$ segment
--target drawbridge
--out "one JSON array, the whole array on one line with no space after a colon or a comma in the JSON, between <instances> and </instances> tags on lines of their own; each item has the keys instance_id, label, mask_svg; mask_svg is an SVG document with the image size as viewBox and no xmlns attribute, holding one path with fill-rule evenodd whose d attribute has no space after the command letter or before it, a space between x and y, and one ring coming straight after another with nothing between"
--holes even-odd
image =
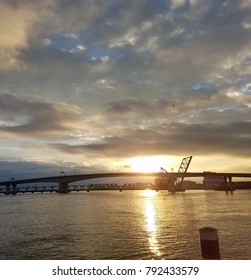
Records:
<instances>
[{"instance_id":1,"label":"drawbridge","mask_svg":"<svg viewBox=\"0 0 251 280\"><path fill-rule=\"evenodd\" d=\"M181 187L184 179L185 178L181 176L177 177L177 173L173 174L168 172L162 167L160 169L159 178L158 176L155 180L156 189L163 189L167 190L172 193L183 191ZM187 171L189 166L192 159L192 156L191 156L183 158L178 170L178 174L185 174ZM166 174L167 172L169 176L162 176L164 175L168 175Z\"/></svg>"}]
</instances>

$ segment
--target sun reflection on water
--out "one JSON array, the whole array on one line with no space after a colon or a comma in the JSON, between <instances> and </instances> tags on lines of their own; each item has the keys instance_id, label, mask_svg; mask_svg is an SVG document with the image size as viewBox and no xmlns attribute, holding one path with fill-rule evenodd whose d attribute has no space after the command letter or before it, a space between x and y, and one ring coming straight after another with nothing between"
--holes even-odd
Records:
<instances>
[{"instance_id":1,"label":"sun reflection on water","mask_svg":"<svg viewBox=\"0 0 251 280\"><path fill-rule=\"evenodd\" d=\"M153 202L146 201L145 208L146 226L146 230L148 234L149 247L151 251L155 256L157 259L161 258L161 253L159 249L160 246L158 242L157 235L158 237L157 233L158 229L157 230L156 220L155 216L156 216L155 210Z\"/></svg>"},{"instance_id":2,"label":"sun reflection on water","mask_svg":"<svg viewBox=\"0 0 251 280\"><path fill-rule=\"evenodd\" d=\"M155 196L156 192L155 190L147 189L143 191L143 196L146 197L151 197Z\"/></svg>"}]
</instances>

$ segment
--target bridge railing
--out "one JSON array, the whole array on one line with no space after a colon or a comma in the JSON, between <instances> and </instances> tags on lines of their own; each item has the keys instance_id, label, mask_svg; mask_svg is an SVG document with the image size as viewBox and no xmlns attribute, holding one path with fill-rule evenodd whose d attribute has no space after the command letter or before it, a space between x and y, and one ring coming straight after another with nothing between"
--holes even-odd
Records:
<instances>
[{"instance_id":1,"label":"bridge railing","mask_svg":"<svg viewBox=\"0 0 251 280\"><path fill-rule=\"evenodd\" d=\"M79 192L80 191L101 190L138 190L151 189L155 189L155 186L151 183L128 183L122 184L124 185L113 183L115 184L99 184L77 185L69 185L69 192L75 191ZM22 193L26 193L47 192L59 192L59 186L57 185L54 185L50 186L22 186L13 188L12 186L4 187L0 187L0 193L8 194L13 193L11 194Z\"/></svg>"}]
</instances>

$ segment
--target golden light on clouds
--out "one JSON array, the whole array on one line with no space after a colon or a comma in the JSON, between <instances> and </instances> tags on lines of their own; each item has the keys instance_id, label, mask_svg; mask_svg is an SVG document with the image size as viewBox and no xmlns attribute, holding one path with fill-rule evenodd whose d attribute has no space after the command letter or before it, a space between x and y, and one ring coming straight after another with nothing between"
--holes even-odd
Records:
<instances>
[{"instance_id":1,"label":"golden light on clouds","mask_svg":"<svg viewBox=\"0 0 251 280\"><path fill-rule=\"evenodd\" d=\"M160 168L163 167L169 171L173 168L174 168L173 165L176 164L176 157L162 156L146 156L144 157L136 157L129 160L128 159L128 164L131 168L132 173L133 172L159 172Z\"/></svg>"}]
</instances>

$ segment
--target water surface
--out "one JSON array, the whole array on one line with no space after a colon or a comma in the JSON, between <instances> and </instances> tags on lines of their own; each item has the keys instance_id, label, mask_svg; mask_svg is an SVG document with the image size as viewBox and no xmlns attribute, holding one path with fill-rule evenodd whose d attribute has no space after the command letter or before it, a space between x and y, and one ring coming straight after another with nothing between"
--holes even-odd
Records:
<instances>
[{"instance_id":1,"label":"water surface","mask_svg":"<svg viewBox=\"0 0 251 280\"><path fill-rule=\"evenodd\" d=\"M227 195L223 192L207 191L193 191L172 195L166 192L126 191L98 191L63 194L54 193L34 194L0 195L0 246L0 259L138 259L201 259L199 232L199 227L212 226L218 229L221 255L223 259L251 259L251 191L244 191L238 190L232 195Z\"/></svg>"}]
</instances>

